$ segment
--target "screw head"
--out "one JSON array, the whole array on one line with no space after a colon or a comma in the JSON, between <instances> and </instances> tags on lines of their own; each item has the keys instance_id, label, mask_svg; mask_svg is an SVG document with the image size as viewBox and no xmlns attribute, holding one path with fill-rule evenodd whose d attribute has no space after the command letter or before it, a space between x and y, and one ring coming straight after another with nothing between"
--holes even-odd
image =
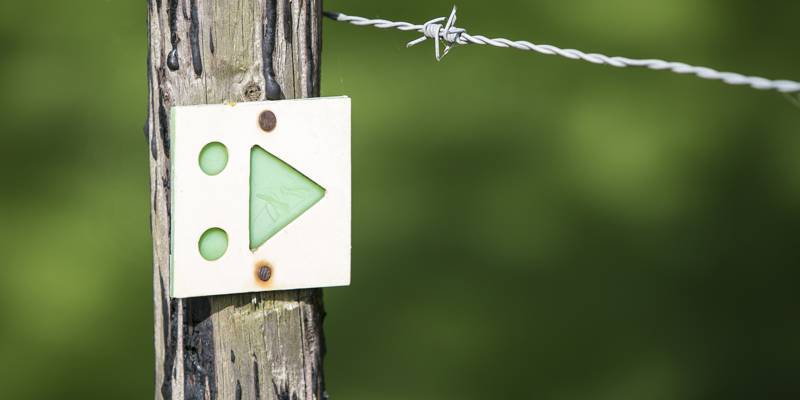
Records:
<instances>
[{"instance_id":1,"label":"screw head","mask_svg":"<svg viewBox=\"0 0 800 400\"><path fill-rule=\"evenodd\" d=\"M265 282L269 280L271 276L271 269L267 266L263 266L259 268L258 272L258 276L260 280L265 281Z\"/></svg>"},{"instance_id":2,"label":"screw head","mask_svg":"<svg viewBox=\"0 0 800 400\"><path fill-rule=\"evenodd\" d=\"M263 110L260 114L258 118L258 123L261 129L268 132L273 130L276 125L276 116L272 111L268 110Z\"/></svg>"}]
</instances>

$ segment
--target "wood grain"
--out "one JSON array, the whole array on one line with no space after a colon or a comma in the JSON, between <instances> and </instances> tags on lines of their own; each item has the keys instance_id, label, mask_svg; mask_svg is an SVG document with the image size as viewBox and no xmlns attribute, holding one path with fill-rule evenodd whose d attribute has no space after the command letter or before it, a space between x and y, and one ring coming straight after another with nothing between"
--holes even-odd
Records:
<instances>
[{"instance_id":1,"label":"wood grain","mask_svg":"<svg viewBox=\"0 0 800 400\"><path fill-rule=\"evenodd\" d=\"M170 220L170 174L169 111L171 106L266 100L262 42L266 32L273 30L275 47L271 57L275 83L279 84L279 97L288 99L319 96L322 0L149 0L148 5L148 69L149 103L145 133L150 145L151 213L153 244L153 281L155 361L155 399L326 399L322 370L322 360L325 351L322 321L324 314L321 289L269 292L184 299L169 298ZM275 29L268 30L268 12L275 10ZM171 51L174 57L167 63Z\"/></svg>"}]
</instances>

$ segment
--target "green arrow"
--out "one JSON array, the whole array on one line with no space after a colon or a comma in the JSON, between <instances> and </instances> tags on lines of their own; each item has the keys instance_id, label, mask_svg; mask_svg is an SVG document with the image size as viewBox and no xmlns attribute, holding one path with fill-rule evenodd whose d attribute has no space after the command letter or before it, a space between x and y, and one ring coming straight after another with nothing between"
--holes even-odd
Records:
<instances>
[{"instance_id":1,"label":"green arrow","mask_svg":"<svg viewBox=\"0 0 800 400\"><path fill-rule=\"evenodd\" d=\"M250 176L250 249L256 249L323 198L326 190L284 162L258 146L254 146L251 151Z\"/></svg>"}]
</instances>

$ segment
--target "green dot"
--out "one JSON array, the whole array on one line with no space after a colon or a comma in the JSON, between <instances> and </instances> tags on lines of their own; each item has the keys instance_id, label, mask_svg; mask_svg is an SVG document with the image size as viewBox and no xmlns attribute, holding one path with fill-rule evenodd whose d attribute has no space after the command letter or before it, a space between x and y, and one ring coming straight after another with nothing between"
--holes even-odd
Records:
<instances>
[{"instance_id":1,"label":"green dot","mask_svg":"<svg viewBox=\"0 0 800 400\"><path fill-rule=\"evenodd\" d=\"M218 259L223 256L227 249L228 245L228 238L226 233L222 229L216 228L211 228L203 233L199 241L199 252L203 258L209 261L213 261Z\"/></svg>"},{"instance_id":2,"label":"green dot","mask_svg":"<svg viewBox=\"0 0 800 400\"><path fill-rule=\"evenodd\" d=\"M202 171L208 175L213 176L219 174L227 166L228 156L227 148L222 144L218 142L208 143L201 151L199 158L199 164Z\"/></svg>"}]
</instances>

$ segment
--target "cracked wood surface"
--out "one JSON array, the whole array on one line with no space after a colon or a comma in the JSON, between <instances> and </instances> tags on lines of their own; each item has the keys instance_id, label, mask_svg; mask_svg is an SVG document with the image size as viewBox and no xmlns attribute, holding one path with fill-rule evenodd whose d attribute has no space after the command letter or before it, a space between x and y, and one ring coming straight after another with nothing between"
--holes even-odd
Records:
<instances>
[{"instance_id":1,"label":"cracked wood surface","mask_svg":"<svg viewBox=\"0 0 800 400\"><path fill-rule=\"evenodd\" d=\"M327 399L321 368L325 350L322 322L324 314L321 289L282 291L182 299L169 298L170 216L169 110L172 106L267 100L267 81L274 80L280 90L269 96L288 99L319 96L322 0L148 0L148 70L149 102L145 133L150 149L151 221L154 253L153 286L155 341L155 399ZM272 54L262 48L263 41L272 41Z\"/></svg>"}]
</instances>

